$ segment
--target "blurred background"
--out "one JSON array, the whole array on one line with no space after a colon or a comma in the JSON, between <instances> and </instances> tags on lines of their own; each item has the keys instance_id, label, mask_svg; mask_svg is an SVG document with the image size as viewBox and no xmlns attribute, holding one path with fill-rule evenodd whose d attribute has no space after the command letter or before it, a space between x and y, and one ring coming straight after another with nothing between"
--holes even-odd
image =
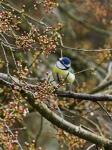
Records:
<instances>
[{"instance_id":1,"label":"blurred background","mask_svg":"<svg viewBox=\"0 0 112 150\"><path fill-rule=\"evenodd\" d=\"M70 58L72 62L72 67L76 74L76 81L74 84L74 91L77 92L94 93L96 88L112 80L112 4L112 0L58 0L60 1L52 0L3 0L0 4L0 41L4 43L4 46L7 56L9 62L10 74L16 76L20 75L22 79L29 78L28 82L33 84L44 79L51 70L51 68L62 54ZM31 143L38 135L38 150L79 150L86 149L91 143L87 142L63 132L52 125L47 120L43 119L38 113L31 109L29 114L24 119L21 125L25 126L26 130L19 131L19 140L23 147L27 149L25 142ZM92 102L79 101L73 102L72 100L68 103L60 100L60 105L63 109L64 117L66 119L74 124L84 126L101 135L112 138L112 124L110 119L106 112L97 104ZM1 45L0 50L0 72L7 73L6 65ZM110 84L102 90L96 91L100 93L111 94L112 92L112 85ZM112 110L112 102L102 102L103 107L111 114ZM16 126L21 126L20 124L16 123ZM19 71L15 70L19 67ZM1 95L0 99L4 98ZM2 84L0 88L3 89Z\"/></svg>"}]
</instances>

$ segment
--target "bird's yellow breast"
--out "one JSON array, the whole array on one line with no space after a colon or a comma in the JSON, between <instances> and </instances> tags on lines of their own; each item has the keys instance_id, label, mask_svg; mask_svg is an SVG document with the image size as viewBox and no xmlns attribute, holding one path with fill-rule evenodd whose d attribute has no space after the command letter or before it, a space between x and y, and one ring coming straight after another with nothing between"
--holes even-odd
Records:
<instances>
[{"instance_id":1,"label":"bird's yellow breast","mask_svg":"<svg viewBox=\"0 0 112 150\"><path fill-rule=\"evenodd\" d=\"M75 80L75 75L68 70L64 70L60 69L55 66L52 68L52 71L54 79L55 80L57 81L57 73L61 81L62 80L63 81L64 80L68 83L73 83Z\"/></svg>"}]
</instances>

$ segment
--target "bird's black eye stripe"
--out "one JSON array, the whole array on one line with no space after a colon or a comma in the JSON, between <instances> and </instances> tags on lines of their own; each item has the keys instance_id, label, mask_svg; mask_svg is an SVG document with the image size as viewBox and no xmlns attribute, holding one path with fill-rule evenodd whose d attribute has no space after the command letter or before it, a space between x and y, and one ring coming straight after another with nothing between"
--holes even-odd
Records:
<instances>
[{"instance_id":1,"label":"bird's black eye stripe","mask_svg":"<svg viewBox=\"0 0 112 150\"><path fill-rule=\"evenodd\" d=\"M65 65L63 66L67 69L64 70L66 70L70 68L68 67L64 64L62 60L58 59L62 65Z\"/></svg>"}]
</instances>

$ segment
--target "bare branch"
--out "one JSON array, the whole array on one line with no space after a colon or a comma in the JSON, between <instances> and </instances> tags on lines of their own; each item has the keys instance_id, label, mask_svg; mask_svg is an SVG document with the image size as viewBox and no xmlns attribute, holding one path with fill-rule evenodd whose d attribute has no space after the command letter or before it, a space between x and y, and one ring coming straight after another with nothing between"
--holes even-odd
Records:
<instances>
[{"instance_id":1,"label":"bare branch","mask_svg":"<svg viewBox=\"0 0 112 150\"><path fill-rule=\"evenodd\" d=\"M90 132L91 131L88 131L79 126L74 125L71 123L65 120L49 109L44 103L40 102L36 103L35 105L34 100L33 94L32 96L30 93L25 93L25 91L23 91L23 95L26 96L27 96L28 99L27 100L32 107L36 109L39 113L49 121L58 127L74 135L91 142L99 145L105 145L103 146L111 145L112 147L112 141L103 137Z\"/></svg>"},{"instance_id":2,"label":"bare branch","mask_svg":"<svg viewBox=\"0 0 112 150\"><path fill-rule=\"evenodd\" d=\"M37 100L35 105L35 99L34 95L30 92L23 89L22 88L21 93L24 98L25 95L25 98L30 105L36 110L44 117L49 121L55 125L59 128L63 129L64 130L69 133L91 142L99 145L108 146L112 146L112 141L108 139L98 135L90 132L83 128L79 126L74 125L71 123L65 120L59 116L51 110L42 102L37 102ZM70 93L73 98L74 95L78 97L76 98L82 98L82 99L84 98L89 99L89 98L93 100L93 99L97 98L97 101L100 97L101 99L101 95L99 98L99 95L92 95L92 96L89 94L79 94L75 93L65 92L67 96L67 93L68 93L69 97L71 95L69 95ZM2 76L6 77L7 76L2 74ZM60 93L60 94L62 97L63 95L61 95L61 92ZM112 101L112 96L110 96L111 98ZM58 95L59 97L59 93L58 91ZM8 75L7 78L9 78ZM7 84L6 82L5 84Z\"/></svg>"},{"instance_id":3,"label":"bare branch","mask_svg":"<svg viewBox=\"0 0 112 150\"><path fill-rule=\"evenodd\" d=\"M74 98L74 100L78 99L82 100L86 100L89 101L87 100L95 102L98 101L112 101L112 95L106 94L105 95L101 94L91 94L81 93L77 93L69 91L56 91L57 96L59 97L63 97ZM11 79L9 78L7 74L1 73L0 74L0 80L4 80L10 82L14 83L12 82L14 82L18 84L20 84L20 81L16 78L12 76L11 75ZM29 84L27 85L34 87L35 87L35 85ZM22 82L21 85L23 84Z\"/></svg>"},{"instance_id":4,"label":"bare branch","mask_svg":"<svg viewBox=\"0 0 112 150\"><path fill-rule=\"evenodd\" d=\"M100 94L93 94L95 95L91 94L81 93L77 93L69 91L57 91L56 94L57 92L57 96L62 97L75 98L73 99L87 100L88 101L89 100L94 102L99 101L112 101L112 95L104 94L106 95Z\"/></svg>"}]
</instances>

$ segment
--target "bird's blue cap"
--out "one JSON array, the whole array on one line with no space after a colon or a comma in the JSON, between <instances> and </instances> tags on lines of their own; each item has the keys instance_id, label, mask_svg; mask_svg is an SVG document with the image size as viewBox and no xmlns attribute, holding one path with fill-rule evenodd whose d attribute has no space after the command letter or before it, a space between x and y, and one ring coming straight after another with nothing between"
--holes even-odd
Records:
<instances>
[{"instance_id":1,"label":"bird's blue cap","mask_svg":"<svg viewBox=\"0 0 112 150\"><path fill-rule=\"evenodd\" d=\"M63 66L67 69L70 68L71 64L71 60L67 57L62 57L60 58L59 59L60 63L63 65L65 65Z\"/></svg>"}]
</instances>

